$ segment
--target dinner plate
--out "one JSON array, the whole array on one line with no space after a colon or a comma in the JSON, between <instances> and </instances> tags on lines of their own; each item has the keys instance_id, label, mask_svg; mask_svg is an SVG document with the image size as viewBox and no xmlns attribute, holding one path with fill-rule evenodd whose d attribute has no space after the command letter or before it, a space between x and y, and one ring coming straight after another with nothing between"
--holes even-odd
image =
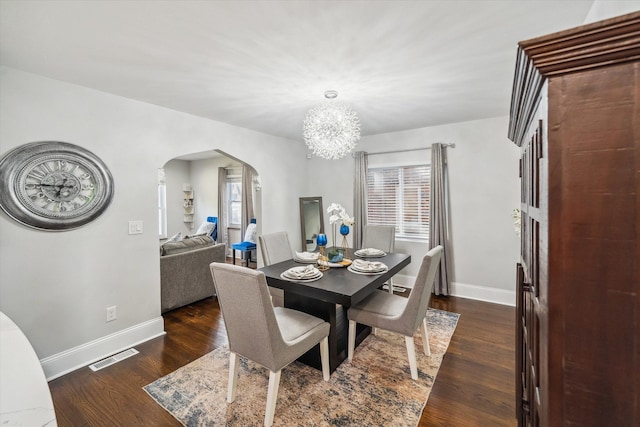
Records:
<instances>
[{"instance_id":1,"label":"dinner plate","mask_svg":"<svg viewBox=\"0 0 640 427\"><path fill-rule=\"evenodd\" d=\"M299 263L306 264L315 264L317 261L317 259L304 259L296 257L294 257L294 261Z\"/></svg>"},{"instance_id":2,"label":"dinner plate","mask_svg":"<svg viewBox=\"0 0 640 427\"><path fill-rule=\"evenodd\" d=\"M354 255L355 255L362 258L377 258L386 256L387 254L386 252L382 251L380 253L374 254L368 254L361 249L356 251L355 250Z\"/></svg>"},{"instance_id":3,"label":"dinner plate","mask_svg":"<svg viewBox=\"0 0 640 427\"><path fill-rule=\"evenodd\" d=\"M294 256L294 261L299 262L297 263L313 264L317 262L319 254L315 253L314 255L316 256L312 257L300 257L298 256L299 252L295 252L297 253ZM301 253L304 254L305 252Z\"/></svg>"},{"instance_id":4,"label":"dinner plate","mask_svg":"<svg viewBox=\"0 0 640 427\"><path fill-rule=\"evenodd\" d=\"M364 271L358 270L353 268L353 265L350 266L346 269L351 272L356 274L369 275L378 275L384 273L388 271L388 267L378 271Z\"/></svg>"},{"instance_id":5,"label":"dinner plate","mask_svg":"<svg viewBox=\"0 0 640 427\"><path fill-rule=\"evenodd\" d=\"M293 267L283 272L284 277L291 280L315 280L322 277L322 273L314 267L310 265L304 267ZM298 277L295 275L289 273L293 271L296 271L301 273L310 271L314 274L307 275L306 277Z\"/></svg>"},{"instance_id":6,"label":"dinner plate","mask_svg":"<svg viewBox=\"0 0 640 427\"><path fill-rule=\"evenodd\" d=\"M284 272L282 273L281 273L280 277L285 280L299 282L310 282L318 280L323 277L323 273L321 272L316 276L309 278L299 279L286 276Z\"/></svg>"}]
</instances>

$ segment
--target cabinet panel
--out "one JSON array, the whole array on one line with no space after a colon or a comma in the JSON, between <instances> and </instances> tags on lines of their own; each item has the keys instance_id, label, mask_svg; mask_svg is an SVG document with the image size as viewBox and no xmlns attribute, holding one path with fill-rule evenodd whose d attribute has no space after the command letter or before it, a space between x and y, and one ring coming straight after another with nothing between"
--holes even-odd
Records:
<instances>
[{"instance_id":1,"label":"cabinet panel","mask_svg":"<svg viewBox=\"0 0 640 427\"><path fill-rule=\"evenodd\" d=\"M640 18L638 12L520 43L512 100L509 136L523 150L520 162L522 224L521 247L521 265L517 278L517 416L519 426L635 426L640 424L640 206Z\"/></svg>"}]
</instances>

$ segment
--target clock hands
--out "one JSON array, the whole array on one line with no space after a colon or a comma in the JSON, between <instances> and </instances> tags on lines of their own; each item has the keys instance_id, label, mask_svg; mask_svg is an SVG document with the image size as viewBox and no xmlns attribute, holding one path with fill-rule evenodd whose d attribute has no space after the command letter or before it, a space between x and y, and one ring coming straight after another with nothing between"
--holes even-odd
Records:
<instances>
[{"instance_id":1,"label":"clock hands","mask_svg":"<svg viewBox=\"0 0 640 427\"><path fill-rule=\"evenodd\" d=\"M60 197L64 190L65 189L69 189L77 187L76 183L67 184L69 179L65 177L61 183L51 184L41 184L38 186L42 189L48 189L55 192L55 197Z\"/></svg>"}]
</instances>

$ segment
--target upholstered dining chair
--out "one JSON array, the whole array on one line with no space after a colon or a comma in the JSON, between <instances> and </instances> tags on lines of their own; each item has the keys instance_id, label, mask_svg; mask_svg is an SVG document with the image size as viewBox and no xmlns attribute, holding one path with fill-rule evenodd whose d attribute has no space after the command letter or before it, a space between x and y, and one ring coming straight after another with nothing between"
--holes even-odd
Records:
<instances>
[{"instance_id":1,"label":"upholstered dining chair","mask_svg":"<svg viewBox=\"0 0 640 427\"><path fill-rule=\"evenodd\" d=\"M347 314L349 320L348 333L348 360L352 361L354 352L356 325L358 323L404 335L412 380L418 380L417 365L413 335L422 323L422 329L423 350L426 355L430 355L430 351L426 316L432 288L443 251L442 245L429 250L423 259L413 287L407 298L382 291L375 291L359 303L349 308Z\"/></svg>"},{"instance_id":2,"label":"upholstered dining chair","mask_svg":"<svg viewBox=\"0 0 640 427\"><path fill-rule=\"evenodd\" d=\"M209 265L228 336L230 353L227 403L232 403L235 399L238 372L239 356L245 357L269 369L269 381L264 426L271 426L273 422L281 373L282 369L319 343L323 377L326 382L330 378L328 346L329 323L311 315L299 311L280 307L275 308L271 305L264 272L227 264L214 262Z\"/></svg>"},{"instance_id":3,"label":"upholstered dining chair","mask_svg":"<svg viewBox=\"0 0 640 427\"><path fill-rule=\"evenodd\" d=\"M294 258L287 232L273 232L275 233L266 234L258 236L259 244L264 264L266 266Z\"/></svg>"},{"instance_id":4,"label":"upholstered dining chair","mask_svg":"<svg viewBox=\"0 0 640 427\"><path fill-rule=\"evenodd\" d=\"M369 225L364 225L363 235L362 248L374 248L382 250L386 252L394 252L395 244L395 226ZM387 282L389 293L393 294L394 289L392 279Z\"/></svg>"},{"instance_id":5,"label":"upholstered dining chair","mask_svg":"<svg viewBox=\"0 0 640 427\"><path fill-rule=\"evenodd\" d=\"M258 236L259 245L264 265L267 266L294 258L287 232L273 232L275 233L266 234ZM272 302L274 306L284 306L284 293L282 289L271 287L268 288L272 297Z\"/></svg>"}]
</instances>

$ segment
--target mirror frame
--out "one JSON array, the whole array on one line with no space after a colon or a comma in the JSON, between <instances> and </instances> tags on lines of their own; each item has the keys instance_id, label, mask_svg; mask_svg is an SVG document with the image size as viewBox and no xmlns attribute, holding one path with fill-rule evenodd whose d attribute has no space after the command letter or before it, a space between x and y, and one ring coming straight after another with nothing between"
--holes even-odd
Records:
<instances>
[{"instance_id":1,"label":"mirror frame","mask_svg":"<svg viewBox=\"0 0 640 427\"><path fill-rule=\"evenodd\" d=\"M324 233L324 220L323 211L324 209L323 204L322 197L299 197L300 214L301 234L301 245L302 251L307 251L307 243L305 233L305 229L304 204L306 202L319 202L320 212L319 210L320 222L320 229L319 233Z\"/></svg>"}]
</instances>

